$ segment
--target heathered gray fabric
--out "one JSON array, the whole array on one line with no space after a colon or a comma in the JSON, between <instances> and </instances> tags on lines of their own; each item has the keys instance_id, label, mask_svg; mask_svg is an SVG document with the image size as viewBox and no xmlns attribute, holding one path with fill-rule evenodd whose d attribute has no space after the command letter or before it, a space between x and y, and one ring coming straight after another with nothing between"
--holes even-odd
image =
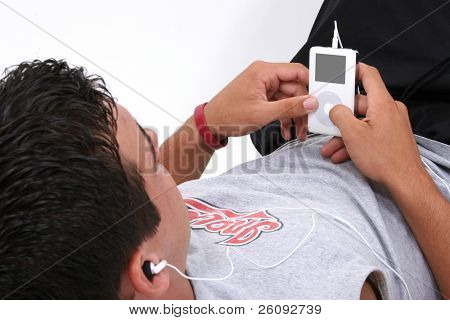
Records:
<instances>
[{"instance_id":1,"label":"heathered gray fabric","mask_svg":"<svg viewBox=\"0 0 450 320\"><path fill-rule=\"evenodd\" d=\"M225 281L192 281L196 299L359 299L361 288L368 275L377 285L384 299L408 299L405 288L396 275L380 262L357 235L352 230L320 212L315 214L316 226L310 237L289 259L275 268L263 269L243 258L241 254L261 265L271 265L281 260L301 241L311 228L313 210L302 211L282 208L318 208L347 220L366 238L372 248L403 276L414 299L435 299L439 297L432 274L412 233L387 191L381 185L368 181L351 162L335 165L320 156L319 149L330 137L319 136L302 143L289 144L270 155L239 166L218 177L188 182L180 186L183 198L191 198L191 214L203 213L196 207L208 204L217 214L209 214L200 219L200 226L191 223L192 235L188 259L187 272L190 276L216 278L224 277L231 270L226 254L226 248L231 246L230 255L235 267L233 275ZM239 222L255 223L262 220L247 219L243 214L268 209L267 212L279 226L278 230L263 231L247 245L232 246L222 243L233 237L236 232L224 232L223 225L229 223L239 229ZM450 179L450 146L420 137L416 137L421 154L432 169L448 183ZM235 210L236 216L222 214L214 207ZM450 198L443 184L431 174L445 196Z\"/></svg>"}]
</instances>

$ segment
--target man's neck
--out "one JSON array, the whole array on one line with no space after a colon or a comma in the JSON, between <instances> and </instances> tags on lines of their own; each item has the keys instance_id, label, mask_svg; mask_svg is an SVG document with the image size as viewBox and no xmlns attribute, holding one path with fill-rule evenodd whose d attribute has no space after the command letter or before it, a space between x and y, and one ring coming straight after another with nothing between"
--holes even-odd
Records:
<instances>
[{"instance_id":1,"label":"man's neck","mask_svg":"<svg viewBox=\"0 0 450 320\"><path fill-rule=\"evenodd\" d=\"M189 280L182 277L175 272L171 272L171 283L169 288L165 295L160 299L183 300L194 300L195 296L193 288Z\"/></svg>"}]
</instances>

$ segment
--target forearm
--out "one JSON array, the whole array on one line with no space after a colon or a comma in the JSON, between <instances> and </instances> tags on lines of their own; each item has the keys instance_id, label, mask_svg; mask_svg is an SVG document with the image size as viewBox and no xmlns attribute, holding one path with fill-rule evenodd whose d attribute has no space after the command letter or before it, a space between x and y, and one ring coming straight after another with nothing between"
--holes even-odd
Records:
<instances>
[{"instance_id":1,"label":"forearm","mask_svg":"<svg viewBox=\"0 0 450 320\"><path fill-rule=\"evenodd\" d=\"M387 186L391 193L393 198L412 230L429 264L437 283L444 298L450 299L450 203L440 192L424 168L415 170L416 174L410 174L406 177L397 180L393 179Z\"/></svg>"},{"instance_id":2,"label":"forearm","mask_svg":"<svg viewBox=\"0 0 450 320\"><path fill-rule=\"evenodd\" d=\"M214 150L206 146L198 133L193 117L190 117L177 131L177 132L165 141L160 148L160 161L170 173L177 184L191 180L198 179L204 171L210 159L214 152Z\"/></svg>"}]
</instances>

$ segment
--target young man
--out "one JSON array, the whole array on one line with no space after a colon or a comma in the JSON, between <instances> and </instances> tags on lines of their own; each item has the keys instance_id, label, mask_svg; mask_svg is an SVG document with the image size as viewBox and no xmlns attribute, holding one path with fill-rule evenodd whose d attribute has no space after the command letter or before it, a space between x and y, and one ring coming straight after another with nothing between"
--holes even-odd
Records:
<instances>
[{"instance_id":1,"label":"young man","mask_svg":"<svg viewBox=\"0 0 450 320\"><path fill-rule=\"evenodd\" d=\"M376 69L363 64L359 65L359 75L368 96L357 96L357 112L366 119L358 120L342 106L335 107L329 114L343 134L343 140L320 137L307 144L290 144L268 156L238 167L216 179L198 180L217 146L228 137L248 134L275 120L288 130L293 118L299 139L306 138L305 115L316 107L316 100L306 95L308 69L298 64L254 63L197 113L209 127L200 134L193 116L158 150L155 133L142 130L124 108L116 106L100 79L86 76L81 68L70 68L65 62L49 61L22 64L8 74L0 84L0 298L137 298L254 298L446 298L450 296L449 269L450 226L448 192L450 150L448 145L413 135L404 105L392 98ZM322 17L331 21L354 8L365 13L346 19L368 28L348 47L371 50L359 47L378 18L368 19L368 3L342 1L325 1L306 47L319 44L320 33L328 37ZM447 143L448 103L439 99L439 106L433 101L436 118L420 121L421 110L412 114L413 125L419 134ZM382 70L390 90L405 84L411 75L397 76L408 69L404 60L397 59ZM188 280L170 267L148 278L142 268L146 261L157 264L163 259L191 277L211 278L209 281ZM436 90L419 90L421 99L408 101L408 106L418 104ZM269 146L264 154L271 152L279 146L268 138ZM445 75L434 87L440 89L445 81ZM417 87L405 96L417 96ZM421 160L431 169L431 178ZM350 156L353 161L342 163Z\"/></svg>"},{"instance_id":2,"label":"young man","mask_svg":"<svg viewBox=\"0 0 450 320\"><path fill-rule=\"evenodd\" d=\"M2 298L134 298L138 299L247 298L376 298L436 298L449 295L448 269L450 264L447 254L450 204L441 192L449 178L449 147L417 136L421 154L433 171L434 182L422 164L418 148L411 131L405 106L391 98L375 68L360 64L359 74L368 95L358 97L358 113L367 115L364 121L358 120L341 105L330 112L333 121L341 130L347 150L353 161L336 166L325 158L334 152L331 144L325 145L319 155L321 142L302 148L294 147L239 167L217 178L186 183L180 187L184 200L175 183L199 178L214 150L205 143L191 117L159 150L153 133L147 136L123 107L117 108L99 78L85 77L82 69L69 67L65 62L49 61L20 64L0 82L0 147L1 153L0 198L0 285ZM217 140L234 135L243 135L273 120L300 117L317 107L315 99L305 95L308 70L299 64L271 64L258 62L253 64L207 104L204 115L209 128ZM188 280L169 267L149 278L141 268L147 260L157 265L163 259L190 276L217 279L212 281ZM367 246L351 227L367 239Z\"/></svg>"}]
</instances>

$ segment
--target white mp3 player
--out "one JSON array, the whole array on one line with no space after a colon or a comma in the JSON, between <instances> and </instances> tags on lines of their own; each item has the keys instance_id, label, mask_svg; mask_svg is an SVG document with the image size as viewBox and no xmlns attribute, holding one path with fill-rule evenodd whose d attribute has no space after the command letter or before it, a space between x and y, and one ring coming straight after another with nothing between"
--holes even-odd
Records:
<instances>
[{"instance_id":1,"label":"white mp3 player","mask_svg":"<svg viewBox=\"0 0 450 320\"><path fill-rule=\"evenodd\" d=\"M319 103L318 109L314 112L308 115L308 132L337 136L341 136L339 129L333 124L329 117L329 113L332 108L338 104L345 105L354 112L355 92L356 60L356 55L357 51L350 49L322 47L312 47L310 50L309 63L309 94L317 98Z\"/></svg>"}]
</instances>

